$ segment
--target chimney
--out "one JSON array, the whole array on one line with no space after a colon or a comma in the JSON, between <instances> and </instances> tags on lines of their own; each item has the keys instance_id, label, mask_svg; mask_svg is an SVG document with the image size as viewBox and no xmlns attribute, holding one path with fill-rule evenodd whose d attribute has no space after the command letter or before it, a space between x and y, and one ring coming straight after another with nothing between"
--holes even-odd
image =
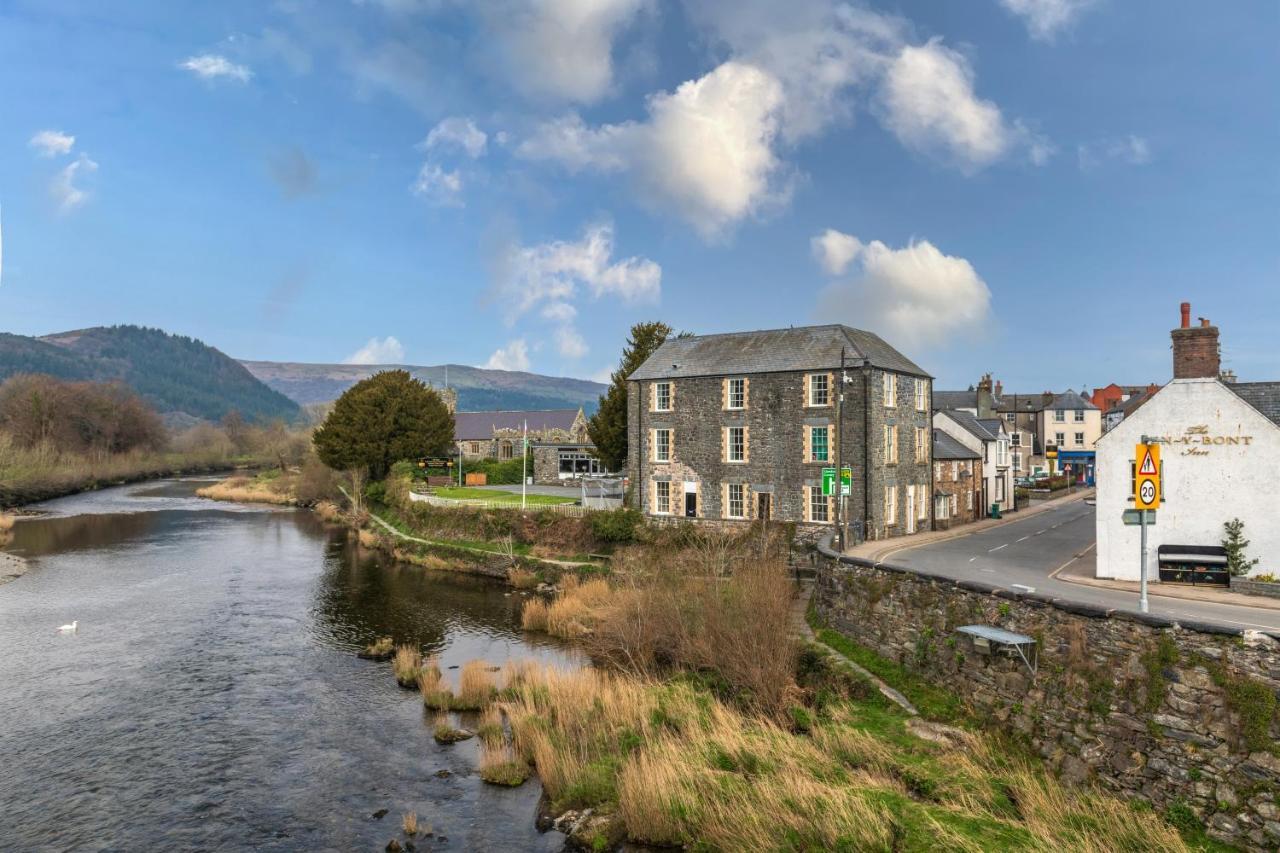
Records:
<instances>
[{"instance_id":1,"label":"chimney","mask_svg":"<svg viewBox=\"0 0 1280 853\"><path fill-rule=\"evenodd\" d=\"M992 381L990 373L983 375L977 386L976 398L977 418L990 418L995 416L995 408L992 393Z\"/></svg>"},{"instance_id":2,"label":"chimney","mask_svg":"<svg viewBox=\"0 0 1280 853\"><path fill-rule=\"evenodd\" d=\"M1190 303L1184 302L1181 306L1181 326L1171 332L1173 351L1174 378L1218 378L1220 371L1219 330L1204 318L1200 318L1200 326L1192 327L1190 323Z\"/></svg>"},{"instance_id":3,"label":"chimney","mask_svg":"<svg viewBox=\"0 0 1280 853\"><path fill-rule=\"evenodd\" d=\"M994 387L994 394L997 399L1003 396L1003 388L1001 380L996 380Z\"/></svg>"}]
</instances>

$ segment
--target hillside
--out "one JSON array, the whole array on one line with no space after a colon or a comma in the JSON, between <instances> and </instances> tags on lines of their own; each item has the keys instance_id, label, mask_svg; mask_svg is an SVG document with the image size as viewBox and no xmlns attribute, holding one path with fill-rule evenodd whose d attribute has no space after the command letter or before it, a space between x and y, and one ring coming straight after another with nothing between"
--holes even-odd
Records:
<instances>
[{"instance_id":1,"label":"hillside","mask_svg":"<svg viewBox=\"0 0 1280 853\"><path fill-rule=\"evenodd\" d=\"M318 364L242 361L243 365L262 382L302 405L332 401L352 385L376 372L394 367L406 369L415 377L436 387L444 387L447 369L448 386L458 390L460 411L478 411L504 409L540 409L582 406L590 415L598 405L598 398L606 389L606 385L586 380L486 369L454 364L431 366Z\"/></svg>"},{"instance_id":2,"label":"hillside","mask_svg":"<svg viewBox=\"0 0 1280 853\"><path fill-rule=\"evenodd\" d=\"M296 419L301 415L297 403L263 385L237 361L195 339L132 325L92 328L53 334L38 338L0 333L0 381L17 373L44 373L71 380L119 381L129 386L169 420L175 415L216 421L234 409L250 420Z\"/></svg>"}]
</instances>

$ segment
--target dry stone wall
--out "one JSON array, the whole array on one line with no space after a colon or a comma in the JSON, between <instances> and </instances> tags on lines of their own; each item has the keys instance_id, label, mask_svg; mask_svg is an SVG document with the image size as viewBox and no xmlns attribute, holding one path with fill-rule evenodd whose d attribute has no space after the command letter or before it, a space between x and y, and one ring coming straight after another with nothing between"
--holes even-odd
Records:
<instances>
[{"instance_id":1,"label":"dry stone wall","mask_svg":"<svg viewBox=\"0 0 1280 853\"><path fill-rule=\"evenodd\" d=\"M1022 739L1068 780L1095 783L1125 796L1143 798L1159 810L1191 808L1216 837L1255 849L1280 850L1280 642L1274 637L1202 624L1179 624L1147 614L1120 612L885 566L826 555L819 567L814 599L817 613L830 627L964 697L979 716ZM983 653L958 626L986 624L1035 638L1040 661L1034 675L1017 655Z\"/></svg>"}]
</instances>

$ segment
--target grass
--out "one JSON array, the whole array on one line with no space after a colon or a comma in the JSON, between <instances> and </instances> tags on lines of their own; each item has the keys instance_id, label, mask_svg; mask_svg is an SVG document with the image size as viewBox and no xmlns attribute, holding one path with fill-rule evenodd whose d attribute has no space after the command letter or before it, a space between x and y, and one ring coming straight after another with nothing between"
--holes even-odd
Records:
<instances>
[{"instance_id":1,"label":"grass","mask_svg":"<svg viewBox=\"0 0 1280 853\"><path fill-rule=\"evenodd\" d=\"M358 538L359 544L363 547L371 549L375 549L380 547L382 541L380 536L371 530L361 528L358 532Z\"/></svg>"},{"instance_id":2,"label":"grass","mask_svg":"<svg viewBox=\"0 0 1280 853\"><path fill-rule=\"evenodd\" d=\"M265 472L253 478L239 476L227 478L209 486L196 490L196 496L221 501L248 503L263 503L277 505L297 505L298 501L293 488L294 475L283 475L277 470L273 472Z\"/></svg>"},{"instance_id":3,"label":"grass","mask_svg":"<svg viewBox=\"0 0 1280 853\"><path fill-rule=\"evenodd\" d=\"M497 689L494 674L498 669L484 661L472 660L463 665L460 673L458 694L450 700L450 707L454 710L476 711L484 709L496 695Z\"/></svg>"},{"instance_id":4,"label":"grass","mask_svg":"<svg viewBox=\"0 0 1280 853\"><path fill-rule=\"evenodd\" d=\"M529 556L532 547L524 543L508 543L479 540L430 536L425 535L409 524L395 511L386 507L371 508L370 512L399 532L407 536L424 539L434 544L458 547L490 553L503 554L509 551L517 556Z\"/></svg>"},{"instance_id":5,"label":"grass","mask_svg":"<svg viewBox=\"0 0 1280 853\"><path fill-rule=\"evenodd\" d=\"M367 658L382 660L388 659L394 652L394 642L392 638L388 636L378 638L375 642L366 645L362 655Z\"/></svg>"},{"instance_id":6,"label":"grass","mask_svg":"<svg viewBox=\"0 0 1280 853\"><path fill-rule=\"evenodd\" d=\"M13 528L15 521L13 516L2 513L0 513L0 532L8 532Z\"/></svg>"},{"instance_id":7,"label":"grass","mask_svg":"<svg viewBox=\"0 0 1280 853\"><path fill-rule=\"evenodd\" d=\"M469 739L474 736L471 732L454 727L447 713L441 711L436 717L433 732L434 740L443 745L452 744Z\"/></svg>"},{"instance_id":8,"label":"grass","mask_svg":"<svg viewBox=\"0 0 1280 853\"><path fill-rule=\"evenodd\" d=\"M402 816L402 829L404 833L409 836L415 836L418 831L418 820L416 812L408 812Z\"/></svg>"},{"instance_id":9,"label":"grass","mask_svg":"<svg viewBox=\"0 0 1280 853\"><path fill-rule=\"evenodd\" d=\"M964 726L971 723L971 717L958 697L909 672L901 666L856 643L842 634L829 628L817 628L815 634L818 640L863 667L900 692L927 718Z\"/></svg>"},{"instance_id":10,"label":"grass","mask_svg":"<svg viewBox=\"0 0 1280 853\"><path fill-rule=\"evenodd\" d=\"M518 787L531 775L527 762L519 758L511 746L502 742L495 745L486 741L482 743L480 757L479 774L482 780L489 784L508 787Z\"/></svg>"},{"instance_id":11,"label":"grass","mask_svg":"<svg viewBox=\"0 0 1280 853\"><path fill-rule=\"evenodd\" d=\"M501 712L496 705L490 704L483 713L476 733L485 744L494 748L503 744L505 737Z\"/></svg>"},{"instance_id":12,"label":"grass","mask_svg":"<svg viewBox=\"0 0 1280 853\"><path fill-rule=\"evenodd\" d=\"M463 487L436 487L431 492L441 498L457 500L473 500L520 504L522 499L519 491L494 490ZM571 504L576 502L575 498L528 493L525 497L526 506L545 506Z\"/></svg>"},{"instance_id":13,"label":"grass","mask_svg":"<svg viewBox=\"0 0 1280 853\"><path fill-rule=\"evenodd\" d=\"M539 582L538 575L534 572L517 567L512 567L508 572L507 578L509 583L517 589L526 590L530 590L536 588Z\"/></svg>"},{"instance_id":14,"label":"grass","mask_svg":"<svg viewBox=\"0 0 1280 853\"><path fill-rule=\"evenodd\" d=\"M917 738L907 730L903 715L850 702L836 703L814 717L811 736L796 734L761 715L737 710L691 682L657 682L584 669L573 673L535 667L507 692L503 708L510 721L517 756L534 764L555 811L590 807L621 822L628 838L641 843L715 850L987 850L1176 851L1188 849L1175 830L1155 814L1134 811L1123 800L1090 790L1064 787L1037 764L1011 755L980 734L966 732L950 747Z\"/></svg>"},{"instance_id":15,"label":"grass","mask_svg":"<svg viewBox=\"0 0 1280 853\"><path fill-rule=\"evenodd\" d=\"M402 687L411 689L418 686L419 677L422 669L422 660L420 651L415 647L407 645L401 645L396 648L395 656L392 661L392 670L397 683Z\"/></svg>"}]
</instances>

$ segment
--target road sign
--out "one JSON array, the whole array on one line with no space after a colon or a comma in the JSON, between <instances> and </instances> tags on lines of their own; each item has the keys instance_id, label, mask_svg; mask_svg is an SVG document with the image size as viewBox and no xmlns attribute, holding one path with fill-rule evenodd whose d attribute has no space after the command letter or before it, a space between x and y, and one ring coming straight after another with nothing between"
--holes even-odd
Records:
<instances>
[{"instance_id":1,"label":"road sign","mask_svg":"<svg viewBox=\"0 0 1280 853\"><path fill-rule=\"evenodd\" d=\"M851 491L852 471L850 466L844 466L841 470L841 496L846 497L851 496Z\"/></svg>"},{"instance_id":2,"label":"road sign","mask_svg":"<svg viewBox=\"0 0 1280 853\"><path fill-rule=\"evenodd\" d=\"M1131 526L1137 526L1143 523L1142 518L1143 510L1126 509L1122 511L1122 518L1123 524ZM1146 511L1146 525L1156 525L1157 514L1155 510Z\"/></svg>"},{"instance_id":3,"label":"road sign","mask_svg":"<svg viewBox=\"0 0 1280 853\"><path fill-rule=\"evenodd\" d=\"M1161 499L1160 448L1157 443L1140 443L1135 447L1134 509L1139 510L1150 510L1158 508Z\"/></svg>"},{"instance_id":4,"label":"road sign","mask_svg":"<svg viewBox=\"0 0 1280 853\"><path fill-rule=\"evenodd\" d=\"M824 496L832 496L835 491L834 485L836 473L835 467L827 467L822 469L822 488Z\"/></svg>"}]
</instances>

